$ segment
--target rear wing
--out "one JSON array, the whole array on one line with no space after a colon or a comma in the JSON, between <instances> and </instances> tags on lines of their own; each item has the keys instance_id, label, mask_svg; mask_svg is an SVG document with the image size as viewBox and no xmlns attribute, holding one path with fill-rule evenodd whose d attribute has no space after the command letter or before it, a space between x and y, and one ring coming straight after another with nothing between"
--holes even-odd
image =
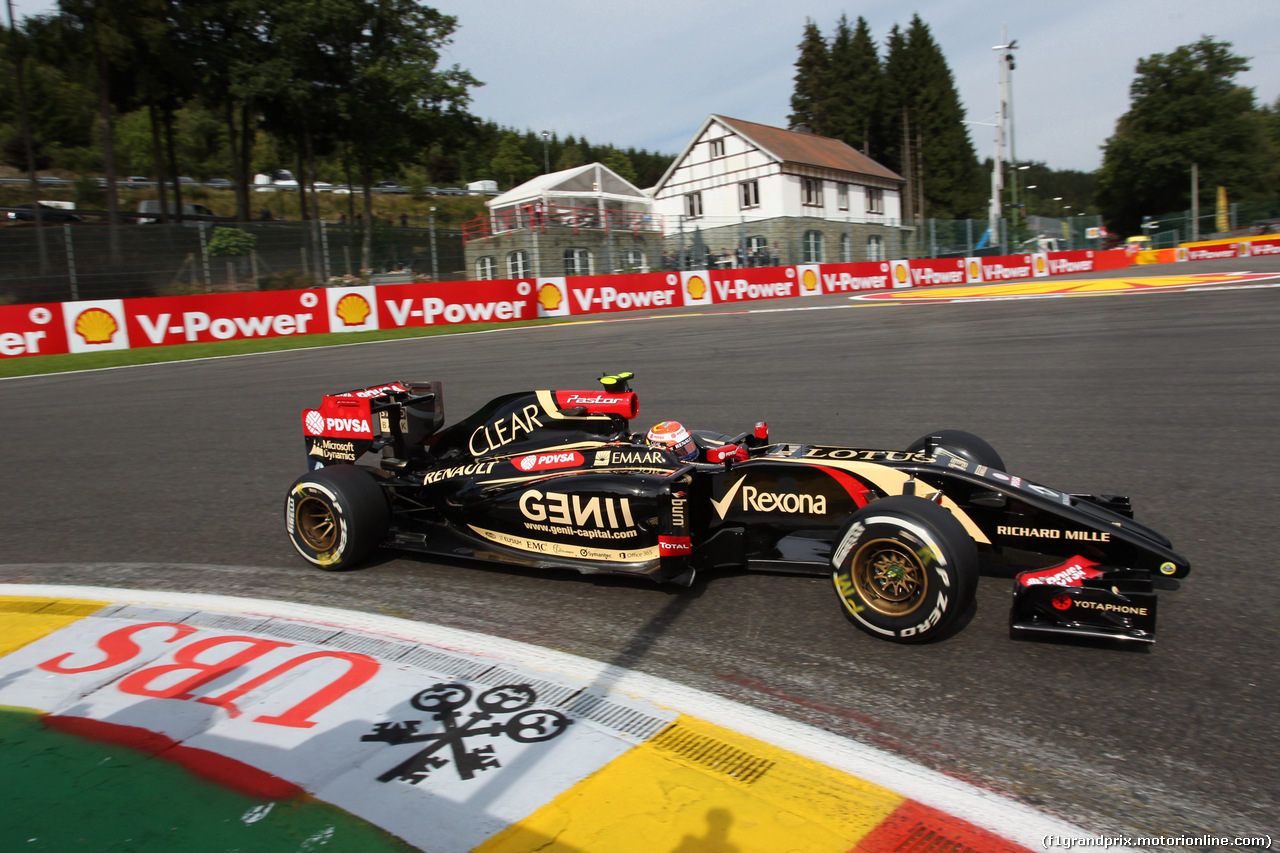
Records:
<instances>
[{"instance_id":1,"label":"rear wing","mask_svg":"<svg viewBox=\"0 0 1280 853\"><path fill-rule=\"evenodd\" d=\"M302 411L302 424L309 470L335 464L354 463L365 453L382 451L384 468L401 468L414 453L420 453L422 443L444 425L442 383L433 381L395 382L324 396L319 407Z\"/></svg>"}]
</instances>

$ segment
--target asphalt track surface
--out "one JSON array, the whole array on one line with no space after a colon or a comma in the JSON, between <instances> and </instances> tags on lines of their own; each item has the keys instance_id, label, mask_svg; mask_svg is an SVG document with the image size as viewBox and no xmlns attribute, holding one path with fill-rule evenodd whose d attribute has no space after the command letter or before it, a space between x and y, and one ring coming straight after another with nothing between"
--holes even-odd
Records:
<instances>
[{"instance_id":1,"label":"asphalt track surface","mask_svg":"<svg viewBox=\"0 0 1280 853\"><path fill-rule=\"evenodd\" d=\"M1253 286L1183 292L927 305L863 305L835 296L809 300L796 312L775 301L717 314L577 324L0 381L7 461L0 468L0 580L242 595L381 613L528 642L660 676L886 749L1101 833L1212 836L1278 832L1280 729L1275 723L1280 638L1274 533L1280 466L1276 443L1280 398L1280 288ZM732 433L766 419L776 440L897 448L939 427L966 429L991 441L1014 473L1062 490L1129 493L1141 520L1168 534L1194 567L1179 591L1161 592L1158 643L1150 652L1011 641L1006 634L1011 579L984 576L975 620L954 639L920 648L883 643L856 630L844 619L826 579L762 574L704 575L691 589L388 555L361 572L325 573L307 568L292 550L280 519L284 491L305 466L298 413L323 394L390 380L443 379L446 412L456 420L502 392L538 388L590 388L602 372L636 371L642 424L667 418ZM1130 269L1107 277L1237 271L1280 272L1280 261L1251 259Z\"/></svg>"}]
</instances>

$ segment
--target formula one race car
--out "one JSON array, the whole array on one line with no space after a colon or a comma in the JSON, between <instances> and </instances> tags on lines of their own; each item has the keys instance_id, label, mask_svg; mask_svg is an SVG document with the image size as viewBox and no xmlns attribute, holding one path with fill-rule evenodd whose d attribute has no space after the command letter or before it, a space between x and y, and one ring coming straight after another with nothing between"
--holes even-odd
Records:
<instances>
[{"instance_id":1,"label":"formula one race car","mask_svg":"<svg viewBox=\"0 0 1280 853\"><path fill-rule=\"evenodd\" d=\"M689 462L629 431L639 405L626 373L602 378L603 391L526 391L498 397L469 417L446 427L440 382L396 382L325 396L319 408L302 412L309 471L290 486L285 505L286 530L301 556L326 571L356 567L378 547L544 568L645 576L659 582L689 585L698 572L727 567L831 576L837 596L851 622L873 636L906 644L940 639L964 627L974 610L980 559L1033 567L1016 575L1010 625L1013 636L1047 634L1153 643L1157 585L1174 588L1190 567L1162 535L1135 521L1127 497L1068 494L1009 475L997 451L978 437L956 430L936 430L899 451L772 442L764 423L737 437L692 430L698 455Z\"/></svg>"}]
</instances>

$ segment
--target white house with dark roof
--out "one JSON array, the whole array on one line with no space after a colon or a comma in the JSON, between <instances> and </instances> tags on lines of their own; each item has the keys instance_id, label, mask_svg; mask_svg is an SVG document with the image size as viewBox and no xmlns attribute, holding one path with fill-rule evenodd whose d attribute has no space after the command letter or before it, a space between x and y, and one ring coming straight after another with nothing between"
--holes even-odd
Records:
<instances>
[{"instance_id":1,"label":"white house with dark roof","mask_svg":"<svg viewBox=\"0 0 1280 853\"><path fill-rule=\"evenodd\" d=\"M760 262L801 263L882 260L900 237L904 178L839 140L711 114L657 184L648 191L670 242L680 243L682 248L698 238L713 255L728 249L741 258L742 252Z\"/></svg>"}]
</instances>

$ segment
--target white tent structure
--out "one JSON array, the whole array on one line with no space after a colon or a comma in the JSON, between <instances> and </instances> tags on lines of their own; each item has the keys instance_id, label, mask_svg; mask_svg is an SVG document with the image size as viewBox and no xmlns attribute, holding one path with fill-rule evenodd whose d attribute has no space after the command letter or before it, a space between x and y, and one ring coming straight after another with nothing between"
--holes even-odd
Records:
<instances>
[{"instance_id":1,"label":"white tent structure","mask_svg":"<svg viewBox=\"0 0 1280 853\"><path fill-rule=\"evenodd\" d=\"M589 227L618 227L627 229L656 230L656 226L643 227L653 220L653 202L650 196L602 164L593 163L582 166L539 176L487 201L493 233L500 233L533 224L574 225ZM545 222L537 221L545 215Z\"/></svg>"}]
</instances>

